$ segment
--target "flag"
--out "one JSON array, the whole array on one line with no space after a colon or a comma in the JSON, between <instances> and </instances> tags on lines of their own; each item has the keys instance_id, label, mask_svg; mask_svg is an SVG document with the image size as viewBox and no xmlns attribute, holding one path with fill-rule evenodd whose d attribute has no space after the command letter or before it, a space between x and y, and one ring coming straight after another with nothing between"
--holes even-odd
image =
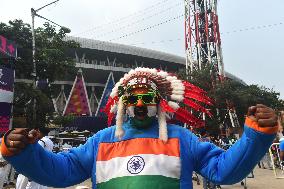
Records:
<instances>
[{"instance_id":1,"label":"flag","mask_svg":"<svg viewBox=\"0 0 284 189\"><path fill-rule=\"evenodd\" d=\"M5 132L9 130L12 114L12 107L14 91L13 92L14 82L14 76L15 78L14 70L7 68L1 65L0 66L0 132Z\"/></svg>"},{"instance_id":2,"label":"flag","mask_svg":"<svg viewBox=\"0 0 284 189\"><path fill-rule=\"evenodd\" d=\"M56 99L55 98L53 102L54 104L55 111L61 115L62 115L63 112L66 104L67 99L66 98L64 91L64 89L62 89L60 93Z\"/></svg>"},{"instance_id":3,"label":"flag","mask_svg":"<svg viewBox=\"0 0 284 189\"><path fill-rule=\"evenodd\" d=\"M72 88L70 94L63 112L63 115L73 114L74 115L80 116L84 115L89 116L91 115L91 111L86 88L81 68L78 72Z\"/></svg>"},{"instance_id":4,"label":"flag","mask_svg":"<svg viewBox=\"0 0 284 189\"><path fill-rule=\"evenodd\" d=\"M99 103L95 116L100 116L98 117L106 116L102 111L102 110L106 105L108 99L113 88L115 84L114 80L113 73L111 72L108 77L108 79L105 86L104 90Z\"/></svg>"}]
</instances>

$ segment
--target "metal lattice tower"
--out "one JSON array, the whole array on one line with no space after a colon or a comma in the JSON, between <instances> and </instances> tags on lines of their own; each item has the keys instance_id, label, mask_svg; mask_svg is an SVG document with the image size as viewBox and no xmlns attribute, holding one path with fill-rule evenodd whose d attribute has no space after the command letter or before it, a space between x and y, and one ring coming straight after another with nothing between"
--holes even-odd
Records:
<instances>
[{"instance_id":1,"label":"metal lattice tower","mask_svg":"<svg viewBox=\"0 0 284 189\"><path fill-rule=\"evenodd\" d=\"M221 42L219 28L217 10L217 0L185 0L185 36L186 40L185 44L186 48L186 68L189 73L197 69L202 70L204 67L209 65L215 76L219 79L225 77L224 72L223 60L222 55Z\"/></svg>"}]
</instances>

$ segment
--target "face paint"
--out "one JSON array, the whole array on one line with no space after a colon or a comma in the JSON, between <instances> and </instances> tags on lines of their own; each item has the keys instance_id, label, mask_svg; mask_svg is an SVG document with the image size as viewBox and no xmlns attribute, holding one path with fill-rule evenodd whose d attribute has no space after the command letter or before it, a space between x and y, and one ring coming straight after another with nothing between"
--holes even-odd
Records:
<instances>
[{"instance_id":1,"label":"face paint","mask_svg":"<svg viewBox=\"0 0 284 189\"><path fill-rule=\"evenodd\" d=\"M157 106L147 106L147 110L148 112L147 113L148 117L153 117L157 115Z\"/></svg>"},{"instance_id":2,"label":"face paint","mask_svg":"<svg viewBox=\"0 0 284 189\"><path fill-rule=\"evenodd\" d=\"M134 106L128 106L126 110L127 112L125 113L127 113L129 117L134 117L135 116L134 111Z\"/></svg>"}]
</instances>

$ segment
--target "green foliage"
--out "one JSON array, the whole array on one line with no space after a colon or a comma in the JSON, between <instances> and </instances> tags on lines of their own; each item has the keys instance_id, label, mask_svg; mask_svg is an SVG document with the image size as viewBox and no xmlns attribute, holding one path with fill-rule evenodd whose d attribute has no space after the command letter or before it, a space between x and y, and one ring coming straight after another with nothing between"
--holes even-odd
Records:
<instances>
[{"instance_id":1,"label":"green foliage","mask_svg":"<svg viewBox=\"0 0 284 189\"><path fill-rule=\"evenodd\" d=\"M211 120L210 118L206 120L206 124L207 128L213 132L216 132L224 121L227 111L228 106L230 107L234 107L236 110L240 125L243 125L245 116L247 112L248 107L258 104L263 104L268 106L276 110L284 110L284 101L278 98L280 94L276 92L272 89L267 88L263 86L253 85L244 85L228 78L221 82L213 78L209 67L207 67L202 70L197 70L193 71L189 77L186 76L185 72L179 73L179 76L183 78L196 85L208 92L208 96L213 99L214 99L215 103L213 107L209 107L214 116Z\"/></svg>"},{"instance_id":2,"label":"green foliage","mask_svg":"<svg viewBox=\"0 0 284 189\"><path fill-rule=\"evenodd\" d=\"M75 63L71 58L66 56L66 50L70 48L76 48L80 45L73 41L67 41L63 39L70 30L66 28L61 28L58 30L52 25L45 23L42 27L35 29L35 35L36 51L35 58L36 62L37 78L47 80L51 83L57 79L61 79L67 75L75 73ZM32 126L33 99L36 99L36 126L42 126L48 124L54 111L51 99L53 95L51 87L43 90L35 89L32 84L16 83L15 86L15 94L13 110L14 114L19 115L26 115L27 117L28 125ZM10 40L15 41L18 47L18 57L15 63L16 78L28 79L35 80L31 75L33 69L32 46L32 34L30 25L25 23L21 20L12 20L8 24L0 23L0 35L2 35Z\"/></svg>"},{"instance_id":3,"label":"green foliage","mask_svg":"<svg viewBox=\"0 0 284 189\"><path fill-rule=\"evenodd\" d=\"M72 122L76 119L76 116L72 115L67 115L65 116L56 116L53 121L53 124L60 126L63 126L67 125Z\"/></svg>"}]
</instances>

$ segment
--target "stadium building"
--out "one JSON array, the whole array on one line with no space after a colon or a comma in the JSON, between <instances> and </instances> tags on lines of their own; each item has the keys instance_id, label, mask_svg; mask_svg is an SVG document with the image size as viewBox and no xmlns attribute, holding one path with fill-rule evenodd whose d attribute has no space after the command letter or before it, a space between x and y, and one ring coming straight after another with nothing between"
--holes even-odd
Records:
<instances>
[{"instance_id":1,"label":"stadium building","mask_svg":"<svg viewBox=\"0 0 284 189\"><path fill-rule=\"evenodd\" d=\"M106 127L106 120L102 115L98 109L98 107L103 100L103 96L111 71L113 76L114 82L116 82L126 73L130 70L137 67L145 67L161 69L167 71L176 73L182 70L185 70L185 58L171 54L143 48L119 44L75 37L68 37L67 40L73 40L79 43L81 47L76 49L69 49L68 56L73 57L76 62L76 68L81 69L85 84L91 112L91 116L84 116L76 122L69 126L73 128L93 130L94 131ZM64 110L73 86L76 75L70 75L66 80L56 81L52 84L58 88L58 96L54 100L55 110L60 113L64 112ZM246 84L241 79L227 72L226 76L241 83ZM98 128L94 129L92 125L100 126ZM80 128L83 124L84 128ZM103 104L101 103L100 109Z\"/></svg>"}]
</instances>

